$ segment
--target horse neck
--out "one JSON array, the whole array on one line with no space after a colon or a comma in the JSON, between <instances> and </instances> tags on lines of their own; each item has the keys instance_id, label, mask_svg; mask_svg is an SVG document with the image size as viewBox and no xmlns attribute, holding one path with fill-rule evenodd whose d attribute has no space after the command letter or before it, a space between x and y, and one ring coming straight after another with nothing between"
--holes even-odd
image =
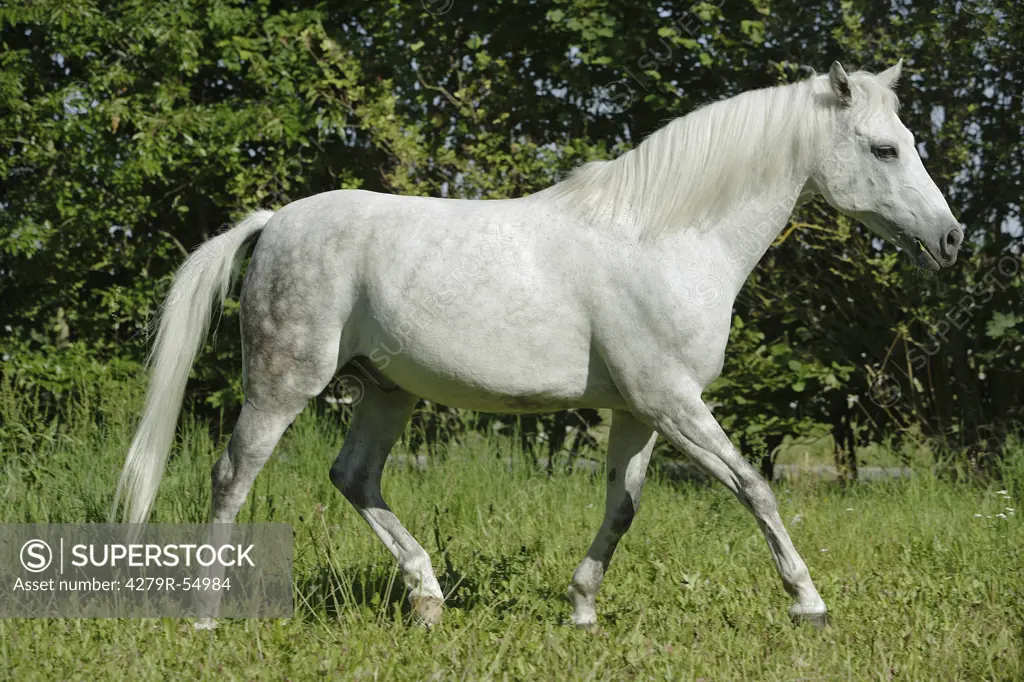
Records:
<instances>
[{"instance_id":1,"label":"horse neck","mask_svg":"<svg viewBox=\"0 0 1024 682\"><path fill-rule=\"evenodd\" d=\"M725 269L741 283L747 279L756 265L782 233L807 183L807 177L796 176L739 203L733 210L726 213L710 232L726 255Z\"/></svg>"},{"instance_id":2,"label":"horse neck","mask_svg":"<svg viewBox=\"0 0 1024 682\"><path fill-rule=\"evenodd\" d=\"M671 142L678 133L670 130L652 137L645 154L662 160L646 164L661 169L654 181L662 195L669 194L672 188L663 181L678 178L695 189L705 201L682 203L664 202L659 205L670 211L644 215L641 231L648 234L668 233L686 243L708 240L726 250L728 264L738 277L745 279L773 241L779 236L809 180L823 142L820 137L828 119L818 119L824 112L816 103L811 83L801 83L744 95L718 103L683 124L690 124L689 130L711 130L711 140L704 148L721 149L722 170L709 169L698 174L690 167L675 165L692 163L691 154L673 152ZM751 111L759 112L765 110L762 123ZM736 124L748 119L754 122L741 128ZM754 108L743 97L756 97ZM743 144L730 144L738 133Z\"/></svg>"},{"instance_id":3,"label":"horse neck","mask_svg":"<svg viewBox=\"0 0 1024 682\"><path fill-rule=\"evenodd\" d=\"M790 178L780 178L778 182L729 206L699 233L683 230L664 235L657 240L656 251L688 255L663 261L656 255L655 260L671 268L698 268L701 272L713 273L713 277L724 286L724 290L735 296L758 263L786 226L797 202L801 198L808 178L797 174Z\"/></svg>"}]
</instances>

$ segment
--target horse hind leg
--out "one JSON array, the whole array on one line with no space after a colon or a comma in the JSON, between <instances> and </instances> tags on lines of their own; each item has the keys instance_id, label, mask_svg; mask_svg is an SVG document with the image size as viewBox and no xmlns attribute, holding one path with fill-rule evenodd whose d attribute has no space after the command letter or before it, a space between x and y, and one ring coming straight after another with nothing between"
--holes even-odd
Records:
<instances>
[{"instance_id":1,"label":"horse hind leg","mask_svg":"<svg viewBox=\"0 0 1024 682\"><path fill-rule=\"evenodd\" d=\"M212 500L211 523L233 523L258 474L269 459L282 435L302 410L307 402L307 398L291 398L269 404L262 402L258 405L246 399L232 434L227 450L216 462L212 471Z\"/></svg>"},{"instance_id":2,"label":"horse hind leg","mask_svg":"<svg viewBox=\"0 0 1024 682\"><path fill-rule=\"evenodd\" d=\"M321 376L314 379L310 373L302 373L302 363L285 362L278 366L282 368L286 365L293 371L285 375L264 371L253 372L251 364L247 363L246 382L246 398L230 439L227 450L215 463L212 472L212 498L211 521L214 525L210 537L212 544L222 544L230 539L226 524L233 524L257 476L272 454L283 433L304 408L310 398L318 394L329 383L331 376L327 370L320 372ZM200 596L198 607L200 618L194 624L196 629L203 630L217 627L214 618L219 612L220 596L215 591ZM223 567L216 563L206 570L203 576L212 579L223 578ZM295 390L295 376L306 376L306 390Z\"/></svg>"},{"instance_id":3,"label":"horse hind leg","mask_svg":"<svg viewBox=\"0 0 1024 682\"><path fill-rule=\"evenodd\" d=\"M272 454L281 436L310 400L320 394L330 383L343 360L342 333L348 310L344 300L337 303L342 315L336 318L318 314L318 301L297 306L304 283L288 268L270 275L256 252L241 292L241 322L243 357L243 380L245 400L226 452L215 464L212 472L213 486L212 522L228 523L234 520L259 472Z\"/></svg>"},{"instance_id":4,"label":"horse hind leg","mask_svg":"<svg viewBox=\"0 0 1024 682\"><path fill-rule=\"evenodd\" d=\"M390 451L401 435L418 399L399 389L385 391L370 384L355 409L350 427L341 451L330 470L331 481L349 501L395 557L402 573L412 613L418 623L429 627L440 622L444 598L427 553L397 518L382 497L381 482L384 465Z\"/></svg>"},{"instance_id":5,"label":"horse hind leg","mask_svg":"<svg viewBox=\"0 0 1024 682\"><path fill-rule=\"evenodd\" d=\"M282 435L311 399L322 392L331 381L336 367L336 357L322 357L316 354L299 352L315 344L297 344L293 338L290 348L282 348L280 343L264 343L265 339L258 339L245 359L245 401L231 436L227 450L214 465L212 472L213 493L211 519L212 523L230 523L234 521L258 474L269 459Z\"/></svg>"}]
</instances>

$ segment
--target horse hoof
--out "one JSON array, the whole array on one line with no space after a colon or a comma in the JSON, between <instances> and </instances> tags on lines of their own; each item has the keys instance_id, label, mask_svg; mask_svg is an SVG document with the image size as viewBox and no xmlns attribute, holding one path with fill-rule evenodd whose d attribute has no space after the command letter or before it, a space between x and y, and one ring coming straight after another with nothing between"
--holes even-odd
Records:
<instances>
[{"instance_id":1,"label":"horse hoof","mask_svg":"<svg viewBox=\"0 0 1024 682\"><path fill-rule=\"evenodd\" d=\"M805 612L797 607L792 607L789 612L790 617L794 624L799 625L807 624L820 631L830 625L828 611L812 612Z\"/></svg>"},{"instance_id":2,"label":"horse hoof","mask_svg":"<svg viewBox=\"0 0 1024 682\"><path fill-rule=\"evenodd\" d=\"M217 629L217 621L212 618L203 618L194 622L193 626L196 631L205 631Z\"/></svg>"},{"instance_id":3,"label":"horse hoof","mask_svg":"<svg viewBox=\"0 0 1024 682\"><path fill-rule=\"evenodd\" d=\"M598 632L599 627L597 623L596 615L592 614L578 615L574 612L565 624L572 625L575 629L592 633Z\"/></svg>"},{"instance_id":4,"label":"horse hoof","mask_svg":"<svg viewBox=\"0 0 1024 682\"><path fill-rule=\"evenodd\" d=\"M427 628L431 628L439 624L441 620L443 609L443 600L430 596L424 596L411 601L413 619L416 624Z\"/></svg>"}]
</instances>

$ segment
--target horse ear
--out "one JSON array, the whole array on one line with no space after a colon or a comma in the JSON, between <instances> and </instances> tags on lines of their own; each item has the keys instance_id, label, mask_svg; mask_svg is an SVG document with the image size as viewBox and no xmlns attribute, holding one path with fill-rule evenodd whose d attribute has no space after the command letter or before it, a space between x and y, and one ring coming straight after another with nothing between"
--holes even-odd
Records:
<instances>
[{"instance_id":1,"label":"horse ear","mask_svg":"<svg viewBox=\"0 0 1024 682\"><path fill-rule=\"evenodd\" d=\"M903 61L902 57L895 65L877 75L879 82L890 88L894 87L901 75Z\"/></svg>"},{"instance_id":2,"label":"horse ear","mask_svg":"<svg viewBox=\"0 0 1024 682\"><path fill-rule=\"evenodd\" d=\"M842 106L849 107L852 101L852 94L848 75L840 63L836 60L832 65L829 72L829 82L832 90Z\"/></svg>"}]
</instances>

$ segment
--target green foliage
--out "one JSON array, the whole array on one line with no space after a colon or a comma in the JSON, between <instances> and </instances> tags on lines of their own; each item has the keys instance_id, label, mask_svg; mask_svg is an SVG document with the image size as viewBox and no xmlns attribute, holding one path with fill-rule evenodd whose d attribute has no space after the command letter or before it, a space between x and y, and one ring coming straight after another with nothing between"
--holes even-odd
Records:
<instances>
[{"instance_id":1,"label":"green foliage","mask_svg":"<svg viewBox=\"0 0 1024 682\"><path fill-rule=\"evenodd\" d=\"M926 155L925 163L968 228L967 253L956 269L927 280L861 229L815 203L802 209L741 293L725 373L708 397L738 442L851 428L862 438L919 432L958 447L1024 420L1020 206L1024 117L1019 86L1024 10L1009 0L880 4L852 0L698 3L683 6L603 0L356 3L196 0L182 2L13 0L0 8L0 373L56 403L71 395L65 376L88 372L132 375L145 356L149 328L174 270L188 252L251 207L274 207L325 190L352 187L411 194L476 198L520 196L555 182L583 161L620 154L659 126L709 100L806 76L801 64L825 68L833 59L878 70L904 56L903 115ZM229 304L216 334L200 357L190 389L199 409L209 414L235 409L240 394L237 306ZM424 419L439 433L460 432L441 414Z\"/></svg>"}]
</instances>

